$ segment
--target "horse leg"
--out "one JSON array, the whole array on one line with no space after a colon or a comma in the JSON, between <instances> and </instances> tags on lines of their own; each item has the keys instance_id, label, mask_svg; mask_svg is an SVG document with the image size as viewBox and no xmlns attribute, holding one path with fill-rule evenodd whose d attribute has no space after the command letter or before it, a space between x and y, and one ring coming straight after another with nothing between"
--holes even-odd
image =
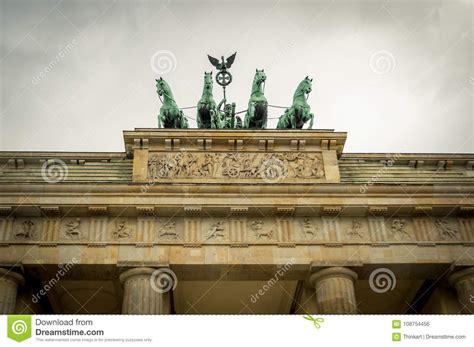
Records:
<instances>
[{"instance_id":1,"label":"horse leg","mask_svg":"<svg viewBox=\"0 0 474 347\"><path fill-rule=\"evenodd\" d=\"M293 113L289 115L290 117L289 121L290 123L290 128L292 129L296 129L297 122L296 120L298 112L298 110L299 109L295 108L293 109Z\"/></svg>"},{"instance_id":2,"label":"horse leg","mask_svg":"<svg viewBox=\"0 0 474 347\"><path fill-rule=\"evenodd\" d=\"M314 115L313 113L310 113L310 122L308 128L308 129L312 129L313 125Z\"/></svg>"},{"instance_id":3,"label":"horse leg","mask_svg":"<svg viewBox=\"0 0 474 347\"><path fill-rule=\"evenodd\" d=\"M185 116L183 111L181 109L180 111L180 119L179 117L180 124L180 128L184 129L188 128L188 125L187 120Z\"/></svg>"},{"instance_id":4,"label":"horse leg","mask_svg":"<svg viewBox=\"0 0 474 347\"><path fill-rule=\"evenodd\" d=\"M198 104L197 114L196 119L198 129L199 128L201 128L202 123L200 111L199 106Z\"/></svg>"},{"instance_id":5,"label":"horse leg","mask_svg":"<svg viewBox=\"0 0 474 347\"><path fill-rule=\"evenodd\" d=\"M294 120L293 118L294 122L292 128L295 129L302 129L304 125L305 122L303 121L305 120L304 115L304 108L300 107L296 107L295 109Z\"/></svg>"},{"instance_id":6,"label":"horse leg","mask_svg":"<svg viewBox=\"0 0 474 347\"><path fill-rule=\"evenodd\" d=\"M209 116L211 125L211 129L214 129L219 128L218 123L213 110L209 110Z\"/></svg>"},{"instance_id":7,"label":"horse leg","mask_svg":"<svg viewBox=\"0 0 474 347\"><path fill-rule=\"evenodd\" d=\"M250 124L253 119L254 119L255 113L255 107L253 103L250 103L247 111L246 124L246 128L250 128Z\"/></svg>"},{"instance_id":8,"label":"horse leg","mask_svg":"<svg viewBox=\"0 0 474 347\"><path fill-rule=\"evenodd\" d=\"M267 110L265 110L263 116L262 114L263 118L263 127L265 130L267 126L268 116Z\"/></svg>"},{"instance_id":9,"label":"horse leg","mask_svg":"<svg viewBox=\"0 0 474 347\"><path fill-rule=\"evenodd\" d=\"M282 119L283 115L281 116L280 116L278 121L277 126L276 128L278 129L282 129L281 125L282 121Z\"/></svg>"}]
</instances>

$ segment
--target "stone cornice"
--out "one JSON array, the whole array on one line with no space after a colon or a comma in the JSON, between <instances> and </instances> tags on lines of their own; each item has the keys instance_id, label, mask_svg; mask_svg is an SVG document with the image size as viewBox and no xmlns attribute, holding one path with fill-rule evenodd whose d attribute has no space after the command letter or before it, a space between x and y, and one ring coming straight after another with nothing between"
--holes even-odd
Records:
<instances>
[{"instance_id":1,"label":"stone cornice","mask_svg":"<svg viewBox=\"0 0 474 347\"><path fill-rule=\"evenodd\" d=\"M347 132L334 132L334 130L272 130L268 129L263 131L243 130L179 129L146 129L138 128L132 131L123 131L126 152L129 156L133 156L133 149L168 150L213 150L221 151L236 150L240 151L255 150L259 151L276 149L283 150L335 150L341 155L347 136Z\"/></svg>"}]
</instances>

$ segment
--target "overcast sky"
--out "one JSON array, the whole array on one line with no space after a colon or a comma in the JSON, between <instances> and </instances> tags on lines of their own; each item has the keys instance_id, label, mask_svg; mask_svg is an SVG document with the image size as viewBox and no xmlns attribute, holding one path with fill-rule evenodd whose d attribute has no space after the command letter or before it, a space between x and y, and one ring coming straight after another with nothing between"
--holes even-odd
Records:
<instances>
[{"instance_id":1,"label":"overcast sky","mask_svg":"<svg viewBox=\"0 0 474 347\"><path fill-rule=\"evenodd\" d=\"M161 75L169 82L180 107L195 106L202 93L203 71L212 69L206 54L217 56L239 52L231 71L235 79L228 89L228 100L237 102L237 111L246 110L255 68L264 68L267 75L265 94L270 104L289 106L297 84L307 75L313 77L313 90L308 100L315 115L315 128L349 132L345 152L474 152L473 1L440 0L436 1L259 1L131 1L93 0L79 1L0 0L0 74L1 78L0 150L105 151L123 151L122 129L157 126L156 116L161 104L156 94L154 79ZM269 116L276 119L281 113L281 109L269 109ZM217 102L221 97L221 88L214 85L214 95ZM188 116L195 118L195 110L185 110ZM275 127L277 120L271 119L268 127Z\"/></svg>"}]
</instances>

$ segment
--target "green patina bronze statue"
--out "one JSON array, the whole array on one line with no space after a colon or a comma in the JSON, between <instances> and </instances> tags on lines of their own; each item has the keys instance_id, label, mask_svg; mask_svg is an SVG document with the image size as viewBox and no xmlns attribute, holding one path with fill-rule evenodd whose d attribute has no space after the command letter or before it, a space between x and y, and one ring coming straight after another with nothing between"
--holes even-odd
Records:
<instances>
[{"instance_id":1,"label":"green patina bronze statue","mask_svg":"<svg viewBox=\"0 0 474 347\"><path fill-rule=\"evenodd\" d=\"M156 83L157 93L162 103L158 117L158 128L188 128L188 122L182 111L178 107L174 99L173 95L169 86L167 82L160 77L160 79L156 79Z\"/></svg>"},{"instance_id":2,"label":"green patina bronze statue","mask_svg":"<svg viewBox=\"0 0 474 347\"><path fill-rule=\"evenodd\" d=\"M210 62L218 70L216 81L223 89L223 99L217 106L213 96L213 72L204 72L204 84L201 98L197 105L197 127L203 129L266 129L268 116L268 102L264 94L264 89L266 78L264 70L256 69L247 110L236 113L246 112L244 122L235 112L236 107L235 103L226 103L226 88L232 81L232 76L228 70L235 60L236 52L225 60L223 55L220 60L214 57L208 56ZM312 90L312 80L307 76L298 86L293 96L293 104L279 118L277 129L302 129L309 120L308 130L312 128L314 116L310 111L310 107L306 100ZM158 127L180 129L189 127L187 119L181 109L177 106L169 85L160 77L156 82L157 92L162 103L158 117Z\"/></svg>"},{"instance_id":3,"label":"green patina bronze statue","mask_svg":"<svg viewBox=\"0 0 474 347\"><path fill-rule=\"evenodd\" d=\"M266 80L266 76L264 70L258 70L257 68L255 75L252 86L252 90L250 99L249 99L247 112L244 119L244 123L243 127L250 129L265 129L267 125L268 102L264 95L264 84Z\"/></svg>"},{"instance_id":4,"label":"green patina bronze statue","mask_svg":"<svg viewBox=\"0 0 474 347\"><path fill-rule=\"evenodd\" d=\"M240 117L235 115L235 111L236 105L235 103L226 103L225 98L219 103L218 107L218 112L220 116L219 119L220 129L238 129L242 128L242 121ZM224 109L222 111L222 105L224 105Z\"/></svg>"},{"instance_id":5,"label":"green patina bronze statue","mask_svg":"<svg viewBox=\"0 0 474 347\"><path fill-rule=\"evenodd\" d=\"M204 72L204 84L203 89L202 96L197 105L197 124L198 128L213 129L217 129L221 128L219 116L215 101L213 97L213 81L212 72Z\"/></svg>"},{"instance_id":6,"label":"green patina bronze statue","mask_svg":"<svg viewBox=\"0 0 474 347\"><path fill-rule=\"evenodd\" d=\"M293 103L291 107L285 110L284 114L280 117L277 125L277 129L302 129L306 122L310 121L308 129L312 128L314 116L310 111L310 107L307 101L307 97L312 90L312 80L307 76L298 86L294 94L293 99Z\"/></svg>"}]
</instances>

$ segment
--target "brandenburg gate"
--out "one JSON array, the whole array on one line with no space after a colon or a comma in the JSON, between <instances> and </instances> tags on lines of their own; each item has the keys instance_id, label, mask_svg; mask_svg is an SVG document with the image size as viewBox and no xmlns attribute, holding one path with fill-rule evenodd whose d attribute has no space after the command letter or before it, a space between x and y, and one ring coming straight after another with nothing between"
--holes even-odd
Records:
<instances>
[{"instance_id":1,"label":"brandenburg gate","mask_svg":"<svg viewBox=\"0 0 474 347\"><path fill-rule=\"evenodd\" d=\"M347 133L323 130L136 129L124 132L125 151L121 153L0 152L0 313L66 313L183 314L218 313L473 313L474 309L474 154L344 154Z\"/></svg>"}]
</instances>

